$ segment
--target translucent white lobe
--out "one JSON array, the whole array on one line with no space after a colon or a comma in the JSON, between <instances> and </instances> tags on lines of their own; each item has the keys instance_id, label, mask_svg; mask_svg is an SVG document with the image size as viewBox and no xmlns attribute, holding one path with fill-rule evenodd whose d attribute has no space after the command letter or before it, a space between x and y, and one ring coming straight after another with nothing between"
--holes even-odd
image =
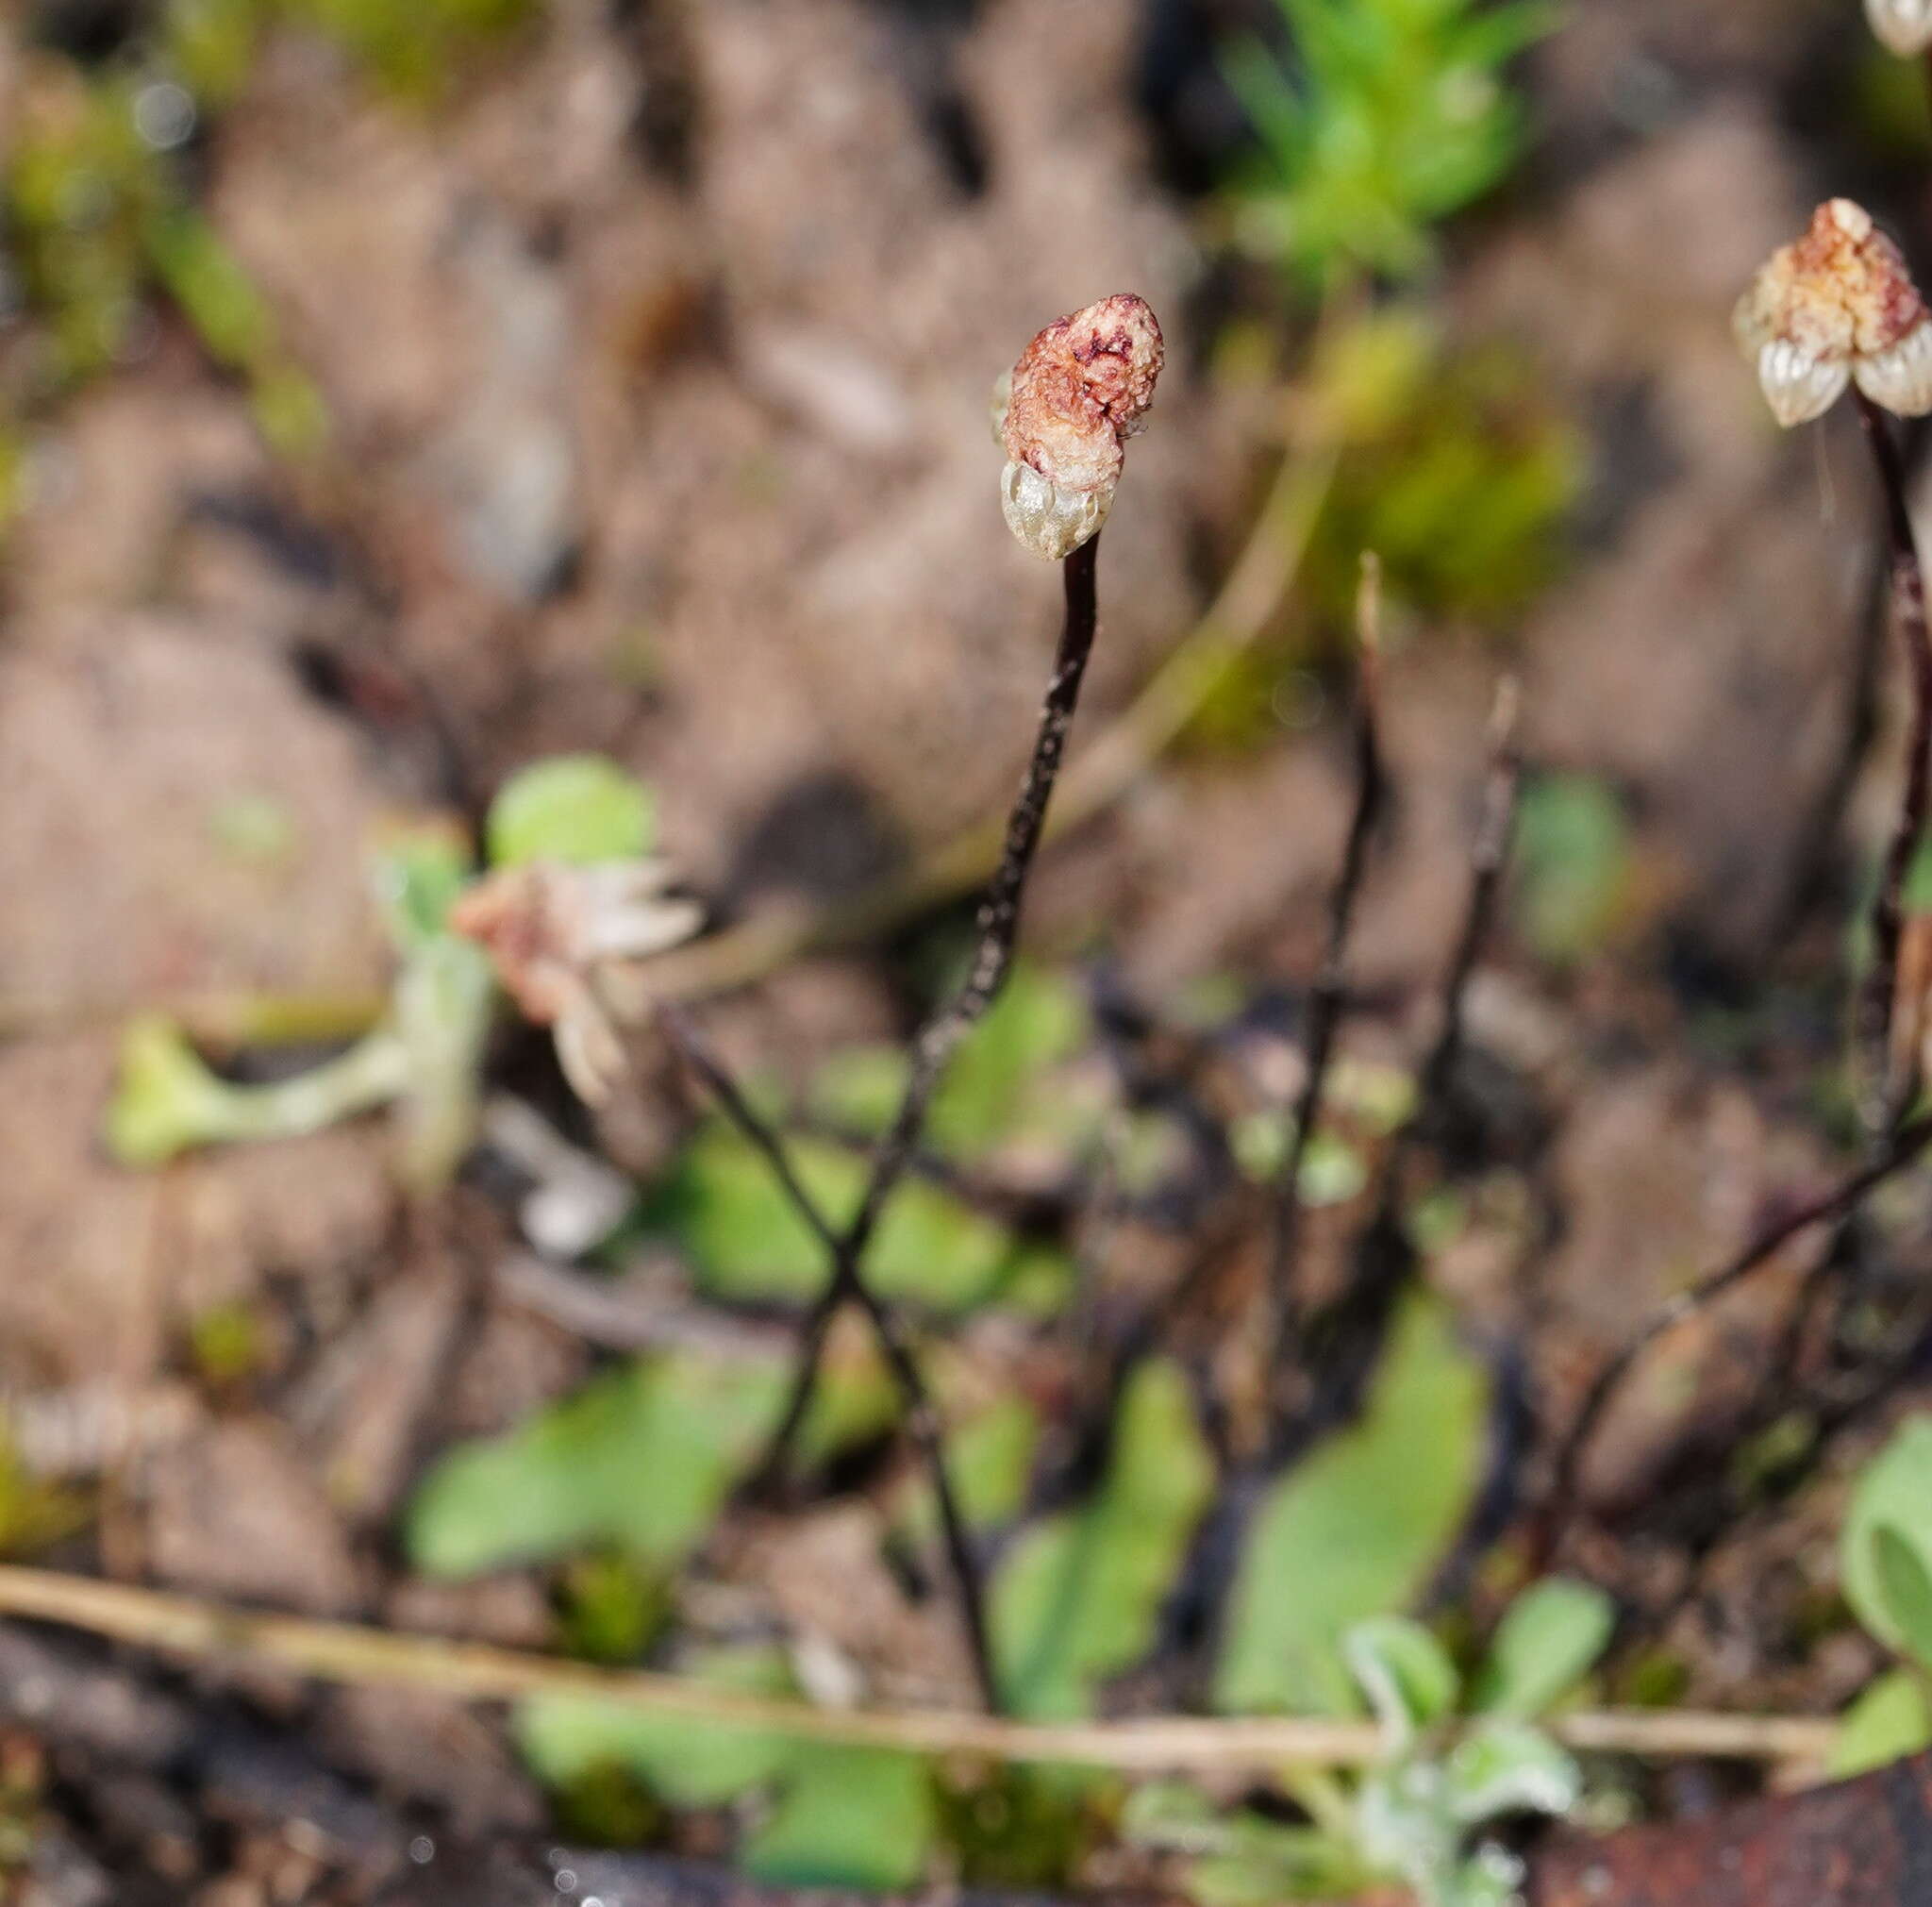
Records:
<instances>
[{"instance_id":1,"label":"translucent white lobe","mask_svg":"<svg viewBox=\"0 0 1932 1907\"><path fill-rule=\"evenodd\" d=\"M1048 560L1060 560L1096 535L1106 519L1113 494L1112 485L1092 491L1060 490L1024 462L1008 461L1001 478L1002 511L1012 533L1029 550Z\"/></svg>"},{"instance_id":2,"label":"translucent white lobe","mask_svg":"<svg viewBox=\"0 0 1932 1907\"><path fill-rule=\"evenodd\" d=\"M1932 320L1928 318L1890 349L1857 360L1853 373L1859 389L1879 405L1900 416L1918 416L1932 411Z\"/></svg>"},{"instance_id":3,"label":"translucent white lobe","mask_svg":"<svg viewBox=\"0 0 1932 1907\"><path fill-rule=\"evenodd\" d=\"M1912 57L1932 47L1932 0L1866 0L1866 11L1873 30L1888 48L1903 57Z\"/></svg>"},{"instance_id":4,"label":"translucent white lobe","mask_svg":"<svg viewBox=\"0 0 1932 1907\"><path fill-rule=\"evenodd\" d=\"M1761 346L1757 366L1763 393L1778 423L1789 429L1823 415L1846 390L1852 373L1845 360L1814 357L1788 340L1774 340Z\"/></svg>"}]
</instances>

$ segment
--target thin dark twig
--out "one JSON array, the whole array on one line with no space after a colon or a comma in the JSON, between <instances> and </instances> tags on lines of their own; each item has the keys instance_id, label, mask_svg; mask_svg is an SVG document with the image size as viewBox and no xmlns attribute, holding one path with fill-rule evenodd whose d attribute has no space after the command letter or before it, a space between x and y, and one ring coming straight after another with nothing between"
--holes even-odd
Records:
<instances>
[{"instance_id":1,"label":"thin dark twig","mask_svg":"<svg viewBox=\"0 0 1932 1907\"><path fill-rule=\"evenodd\" d=\"M1597 1374L1557 1453L1543 1527L1542 1549L1547 1553L1574 1513L1576 1483L1582 1458L1617 1392L1647 1350L1662 1337L1702 1311L1766 1264L1795 1237L1815 1225L1836 1220L1852 1212L1873 1190L1918 1159L1932 1143L1932 1115L1902 1125L1877 1156L1828 1192L1773 1225L1731 1260L1662 1305Z\"/></svg>"},{"instance_id":2,"label":"thin dark twig","mask_svg":"<svg viewBox=\"0 0 1932 1907\"><path fill-rule=\"evenodd\" d=\"M860 1206L845 1234L838 1272L808 1321L805 1340L789 1403L760 1470L774 1477L785 1469L816 1381L827 1314L852 1300L874 1309L862 1276L863 1259L887 1202L912 1161L929 1105L950 1058L994 1000L1010 969L1017 940L1024 885L1032 866L1097 628L1096 560L1100 538L1096 536L1064 560L1065 620L1029 765L1008 822L1002 860L978 912L976 947L964 984L924 1026L913 1041L910 1076L892 1124L879 1146Z\"/></svg>"},{"instance_id":3,"label":"thin dark twig","mask_svg":"<svg viewBox=\"0 0 1932 1907\"><path fill-rule=\"evenodd\" d=\"M1220 1497L1196 1531L1182 1585L1197 1585L1191 1598L1175 1598L1177 1623L1198 1633L1191 1674L1197 1682L1206 1677L1227 1610L1225 1591L1243 1535L1269 1477L1294 1460L1329 1424L1357 1407L1393 1306L1417 1263L1406 1227L1403 1207L1409 1161L1417 1146L1440 1129L1463 1043L1467 991L1497 909L1513 833L1521 778L1515 733L1521 697L1513 677L1499 683L1489 727L1487 774L1471 862L1471 885L1462 923L1444 976L1438 1029L1421 1073L1416 1111L1391 1142L1378 1169L1370 1218L1355 1248L1349 1286L1322 1310L1289 1316L1281 1343L1301 1352L1291 1370L1286 1353L1271 1374L1270 1420L1265 1449L1224 1480ZM1321 1387L1311 1397L1298 1395L1293 1380L1314 1374Z\"/></svg>"},{"instance_id":4,"label":"thin dark twig","mask_svg":"<svg viewBox=\"0 0 1932 1907\"><path fill-rule=\"evenodd\" d=\"M1425 1131L1441 1112L1460 1058L1465 1038L1468 991L1496 912L1513 837L1523 771L1515 739L1522 697L1513 675L1499 682L1491 717L1488 776L1480 822L1471 856L1472 882L1459 937L1444 979L1441 1015L1437 1037L1421 1074L1416 1128Z\"/></svg>"},{"instance_id":5,"label":"thin dark twig","mask_svg":"<svg viewBox=\"0 0 1932 1907\"><path fill-rule=\"evenodd\" d=\"M1304 1209L1301 1177L1319 1119L1337 1034L1346 1000L1345 951L1366 869L1371 837L1385 802L1388 783L1378 738L1379 625L1380 566L1373 553L1364 553L1357 608L1360 661L1354 738L1356 795L1340 871L1330 895L1326 935L1322 962L1310 991L1307 1019L1305 1072L1293 1114L1287 1154L1277 1181L1267 1296L1272 1320L1264 1337L1271 1347L1268 1369L1272 1387L1287 1366L1292 1347L1293 1289Z\"/></svg>"},{"instance_id":6,"label":"thin dark twig","mask_svg":"<svg viewBox=\"0 0 1932 1907\"><path fill-rule=\"evenodd\" d=\"M855 1275L849 1244L835 1230L797 1175L780 1136L756 1111L725 1066L684 1014L668 1006L659 1008L659 1019L674 1046L741 1134L762 1155L790 1203L828 1252L834 1284L842 1279L870 1321L901 1399L909 1432L924 1464L934 1493L948 1559L958 1591L975 1677L990 1712L999 1707L980 1570L946 1465L942 1422L900 1321ZM808 1341L814 1362L821 1355L836 1312L822 1305Z\"/></svg>"},{"instance_id":7,"label":"thin dark twig","mask_svg":"<svg viewBox=\"0 0 1932 1907\"><path fill-rule=\"evenodd\" d=\"M1829 772L1824 776L1798 834L1798 845L1791 855L1791 876L1772 929L1769 945L1784 949L1842 878L1842 840L1847 811L1879 733L1889 617L1890 563L1889 550L1875 550L1860 592L1855 646L1841 729Z\"/></svg>"},{"instance_id":8,"label":"thin dark twig","mask_svg":"<svg viewBox=\"0 0 1932 1907\"><path fill-rule=\"evenodd\" d=\"M682 1060L699 1079L741 1134L763 1157L791 1205L835 1261L843 1254L842 1241L799 1179L778 1134L756 1111L719 1056L707 1043L688 1016L673 1006L659 1005L657 1018Z\"/></svg>"},{"instance_id":9,"label":"thin dark twig","mask_svg":"<svg viewBox=\"0 0 1932 1907\"><path fill-rule=\"evenodd\" d=\"M1895 1130L1916 1092L1916 1067L1907 1065L1904 1078L1893 1078L1890 1049L1907 884L1925 834L1928 806L1932 806L1932 632L1928 632L1924 578L1910 517L1903 460L1884 412L1860 392L1857 406L1880 480L1890 545L1893 613L1912 683L1912 715L1908 736L1906 783L1872 912L1873 962L1859 998L1857 1015L1857 1045L1866 1062L1872 1100L1867 1112L1870 1124L1880 1132Z\"/></svg>"},{"instance_id":10,"label":"thin dark twig","mask_svg":"<svg viewBox=\"0 0 1932 1907\"><path fill-rule=\"evenodd\" d=\"M1356 1248L1354 1275L1342 1295L1295 1331L1309 1347L1308 1362L1318 1367L1327 1402L1292 1426L1286 1371L1275 1373L1284 1397L1275 1430L1276 1460L1286 1459L1299 1435L1310 1434L1332 1415L1352 1410L1395 1298L1414 1268L1415 1253L1407 1235L1403 1211L1409 1163L1418 1146L1436 1136L1443 1125L1465 1039L1468 991L1500 901L1516 819L1522 767L1515 742L1521 694L1513 676L1498 684L1490 722L1487 774L1476 834L1471 851L1471 885L1458 935L1443 978L1438 1029L1420 1074L1415 1112L1391 1143L1378 1170L1370 1218Z\"/></svg>"}]
</instances>

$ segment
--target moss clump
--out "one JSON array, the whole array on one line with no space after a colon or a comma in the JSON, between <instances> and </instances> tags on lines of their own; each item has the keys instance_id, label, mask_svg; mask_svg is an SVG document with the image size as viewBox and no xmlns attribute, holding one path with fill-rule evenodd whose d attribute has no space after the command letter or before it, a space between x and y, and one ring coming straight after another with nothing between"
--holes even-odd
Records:
<instances>
[{"instance_id":1,"label":"moss clump","mask_svg":"<svg viewBox=\"0 0 1932 1907\"><path fill-rule=\"evenodd\" d=\"M618 1551L604 1551L579 1558L567 1566L559 1579L557 1596L559 1644L565 1652L584 1661L613 1665L635 1664L646 1651L671 1615L670 1595L660 1575Z\"/></svg>"},{"instance_id":2,"label":"moss clump","mask_svg":"<svg viewBox=\"0 0 1932 1907\"><path fill-rule=\"evenodd\" d=\"M615 1760L594 1763L552 1796L557 1831L569 1841L584 1846L616 1848L634 1848L653 1845L663 1839L666 1824L665 1811L641 1782Z\"/></svg>"},{"instance_id":3,"label":"moss clump","mask_svg":"<svg viewBox=\"0 0 1932 1907\"><path fill-rule=\"evenodd\" d=\"M211 1389L229 1390L244 1383L261 1370L266 1351L261 1321L252 1307L240 1301L216 1304L198 1313L189 1326L189 1352L194 1371L203 1383Z\"/></svg>"},{"instance_id":4,"label":"moss clump","mask_svg":"<svg viewBox=\"0 0 1932 1907\"><path fill-rule=\"evenodd\" d=\"M1306 398L1322 435L1338 447L1334 478L1309 542L1282 634L1244 655L1205 702L1189 733L1195 746L1221 753L1263 744L1308 696L1308 667L1333 654L1351 634L1363 550L1379 555L1391 629L1407 622L1503 630L1561 573L1564 527L1581 494L1586 464L1582 433L1549 402L1541 374L1527 356L1504 346L1455 349L1419 311L1399 309L1352 323L1326 341L1310 371Z\"/></svg>"},{"instance_id":5,"label":"moss clump","mask_svg":"<svg viewBox=\"0 0 1932 1907\"><path fill-rule=\"evenodd\" d=\"M967 1885L1001 1889L1063 1889L1069 1885L1103 1823L1094 1783L1066 1769L1011 1767L997 1770L968 1785L942 1784L940 1796L941 1832L957 1859L959 1880Z\"/></svg>"}]
</instances>

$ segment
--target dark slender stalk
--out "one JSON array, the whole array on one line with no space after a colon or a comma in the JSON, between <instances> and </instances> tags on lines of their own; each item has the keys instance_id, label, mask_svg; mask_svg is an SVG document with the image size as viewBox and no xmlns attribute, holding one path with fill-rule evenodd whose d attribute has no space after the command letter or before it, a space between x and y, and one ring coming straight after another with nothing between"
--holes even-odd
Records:
<instances>
[{"instance_id":1,"label":"dark slender stalk","mask_svg":"<svg viewBox=\"0 0 1932 1907\"><path fill-rule=\"evenodd\" d=\"M1437 1036L1421 1076L1416 1127L1425 1131L1441 1112L1461 1056L1465 1037L1468 991L1497 910L1513 838L1523 768L1515 742L1521 694L1515 677L1506 677L1498 687L1491 717L1489 766L1481 817L1471 855L1472 882L1461 931L1443 982L1441 1014Z\"/></svg>"},{"instance_id":2,"label":"dark slender stalk","mask_svg":"<svg viewBox=\"0 0 1932 1907\"><path fill-rule=\"evenodd\" d=\"M863 1260L888 1199L911 1163L930 1102L953 1053L991 1005L1009 971L1017 942L1024 886L1032 866L1097 628L1096 565L1098 535L1064 560L1065 620L1032 754L1008 826L1002 859L977 915L975 950L963 985L922 1028L912 1045L910 1076L893 1122L877 1149L864 1196L845 1235L838 1273L809 1317L790 1400L760 1469L767 1476L782 1474L813 1393L829 1314L850 1300L876 1309L863 1280Z\"/></svg>"},{"instance_id":3,"label":"dark slender stalk","mask_svg":"<svg viewBox=\"0 0 1932 1907\"><path fill-rule=\"evenodd\" d=\"M1917 1090L1916 1066L1907 1066L1904 1078L1894 1077L1890 1049L1907 884L1924 837L1932 791L1932 632L1928 632L1924 574L1910 518L1904 463L1885 412L1859 392L1858 410L1874 460L1884 503L1890 564L1893 616L1910 673L1912 698L1905 789L1871 912L1872 963L1857 1007L1857 1044L1866 1064L1869 1092L1868 1121L1877 1132L1895 1130Z\"/></svg>"},{"instance_id":4,"label":"dark slender stalk","mask_svg":"<svg viewBox=\"0 0 1932 1907\"><path fill-rule=\"evenodd\" d=\"M866 1287L853 1267L850 1246L831 1226L795 1172L781 1138L752 1106L733 1077L689 1020L675 1009L662 1007L658 1017L670 1040L741 1134L764 1158L787 1198L827 1251L834 1283L842 1279L869 1319L901 1398L910 1434L925 1466L938 1507L946 1550L958 1592L975 1677L990 1713L999 1707L980 1571L945 1464L942 1423L900 1321ZM823 1306L815 1315L816 1330L808 1340L815 1360L822 1352L835 1312Z\"/></svg>"},{"instance_id":5,"label":"dark slender stalk","mask_svg":"<svg viewBox=\"0 0 1932 1907\"><path fill-rule=\"evenodd\" d=\"M1875 551L1860 593L1860 604L1842 729L1829 770L1798 833L1799 845L1791 856L1792 876L1769 936L1770 950L1784 951L1824 899L1841 891L1845 817L1879 731L1890 593L1890 555Z\"/></svg>"},{"instance_id":6,"label":"dark slender stalk","mask_svg":"<svg viewBox=\"0 0 1932 1907\"><path fill-rule=\"evenodd\" d=\"M1387 795L1387 778L1378 742L1379 564L1372 553L1364 553L1357 612L1360 661L1354 736L1356 795L1339 875L1330 895L1325 942L1321 964L1310 991L1306 1026L1304 1079L1294 1107L1287 1154L1277 1181L1266 1300L1271 1317L1263 1337L1271 1347L1267 1369L1271 1390L1280 1382L1292 1352L1294 1318L1293 1290L1305 1207L1300 1186L1306 1161L1321 1115L1327 1077L1346 997L1344 955L1367 865L1369 845Z\"/></svg>"},{"instance_id":7,"label":"dark slender stalk","mask_svg":"<svg viewBox=\"0 0 1932 1907\"><path fill-rule=\"evenodd\" d=\"M1811 1227L1844 1217L1879 1185L1917 1160L1932 1143L1932 1115L1902 1125L1874 1158L1824 1195L1801 1207L1765 1230L1736 1257L1658 1308L1635 1335L1608 1362L1595 1378L1558 1451L1543 1523L1542 1551L1549 1553L1573 1514L1580 1463L1610 1403L1642 1356L1655 1343L1724 1296L1767 1263L1794 1238Z\"/></svg>"},{"instance_id":8,"label":"dark slender stalk","mask_svg":"<svg viewBox=\"0 0 1932 1907\"><path fill-rule=\"evenodd\" d=\"M1354 1406L1394 1301L1414 1269L1415 1254L1405 1225L1404 1209L1411 1158L1443 1126L1464 1044L1468 990L1501 899L1520 793L1521 765L1514 739L1521 697L1513 677L1499 685L1490 723L1487 775L1476 835L1471 850L1471 884L1461 925L1442 982L1438 1029L1420 1074L1415 1113L1390 1145L1378 1169L1370 1218L1357 1246L1349 1288L1324 1312L1290 1329L1308 1346L1308 1360L1317 1369L1327 1402L1307 1414L1297 1430L1287 1370L1275 1371L1279 1397L1274 1456L1285 1460L1297 1439Z\"/></svg>"}]
</instances>

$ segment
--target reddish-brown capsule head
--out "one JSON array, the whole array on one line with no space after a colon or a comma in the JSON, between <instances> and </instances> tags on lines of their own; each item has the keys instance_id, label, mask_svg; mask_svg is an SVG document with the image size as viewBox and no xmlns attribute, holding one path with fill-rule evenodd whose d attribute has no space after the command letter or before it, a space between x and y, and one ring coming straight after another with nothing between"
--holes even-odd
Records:
<instances>
[{"instance_id":1,"label":"reddish-brown capsule head","mask_svg":"<svg viewBox=\"0 0 1932 1907\"><path fill-rule=\"evenodd\" d=\"M1871 400L1902 416L1932 411L1932 320L1897 246L1876 228L1869 213L1850 200L1834 199L1820 207L1804 237L1775 252L1740 302L1733 320L1740 345L1757 367L1764 393L1779 422L1789 427L1824 414L1854 380Z\"/></svg>"},{"instance_id":2,"label":"reddish-brown capsule head","mask_svg":"<svg viewBox=\"0 0 1932 1907\"><path fill-rule=\"evenodd\" d=\"M1014 366L997 433L1009 460L1002 479L1002 504L1008 525L1024 546L1052 560L1063 558L1097 533L1108 513L1124 462L1124 442L1141 428L1164 361L1164 340L1152 309L1139 295L1116 294L1055 322L1038 333Z\"/></svg>"}]
</instances>

